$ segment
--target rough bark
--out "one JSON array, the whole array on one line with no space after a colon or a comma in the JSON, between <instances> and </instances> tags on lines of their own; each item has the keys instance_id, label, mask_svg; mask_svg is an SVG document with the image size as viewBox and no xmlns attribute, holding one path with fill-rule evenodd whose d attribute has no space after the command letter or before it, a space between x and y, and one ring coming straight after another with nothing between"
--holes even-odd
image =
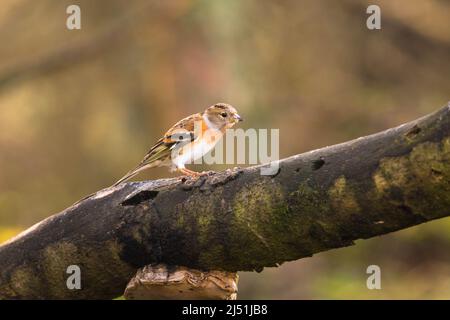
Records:
<instances>
[{"instance_id":1,"label":"rough bark","mask_svg":"<svg viewBox=\"0 0 450 320\"><path fill-rule=\"evenodd\" d=\"M433 114L389 130L341 144L297 155L280 161L280 169L275 176L262 176L258 167L227 171L195 180L164 179L155 181L133 182L100 191L93 196L39 223L0 248L0 298L112 298L123 293L127 283L139 268L152 263L160 263L204 270L223 270L233 272L243 270L258 270L334 248L352 245L354 240L369 238L450 215L450 107L446 106ZM82 290L68 290L66 286L66 267L73 264L80 265L82 272Z\"/></svg>"}]
</instances>

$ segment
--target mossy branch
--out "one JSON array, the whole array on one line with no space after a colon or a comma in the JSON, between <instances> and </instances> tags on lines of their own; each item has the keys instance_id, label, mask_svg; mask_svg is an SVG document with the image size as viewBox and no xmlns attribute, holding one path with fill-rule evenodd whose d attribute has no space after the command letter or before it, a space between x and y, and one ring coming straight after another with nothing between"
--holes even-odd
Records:
<instances>
[{"instance_id":1,"label":"mossy branch","mask_svg":"<svg viewBox=\"0 0 450 320\"><path fill-rule=\"evenodd\" d=\"M223 172L194 181L174 179L129 183L100 191L93 196L39 223L0 248L0 298L112 298L123 293L127 283L140 267L154 263L185 266L189 268L232 271L257 270L331 249L352 245L354 240L369 238L450 215L450 107L446 106L433 114L389 130L341 144L294 156L280 161L280 170L275 176L261 176L258 167ZM68 265L79 265L82 273L82 290L68 290L66 284Z\"/></svg>"}]
</instances>

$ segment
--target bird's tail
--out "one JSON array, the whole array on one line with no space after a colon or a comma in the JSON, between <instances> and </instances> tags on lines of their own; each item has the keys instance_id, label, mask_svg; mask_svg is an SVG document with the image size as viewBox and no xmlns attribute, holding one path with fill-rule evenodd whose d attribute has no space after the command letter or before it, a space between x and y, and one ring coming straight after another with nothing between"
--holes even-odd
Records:
<instances>
[{"instance_id":1,"label":"bird's tail","mask_svg":"<svg viewBox=\"0 0 450 320\"><path fill-rule=\"evenodd\" d=\"M171 147L176 143L165 143L163 139L160 139L150 150L139 165L135 168L127 173L125 176L120 179L114 184L111 186L113 187L133 177L143 170L153 167L164 161L170 154L172 149Z\"/></svg>"},{"instance_id":2,"label":"bird's tail","mask_svg":"<svg viewBox=\"0 0 450 320\"><path fill-rule=\"evenodd\" d=\"M142 163L137 166L137 167L130 171L124 176L112 185L112 187L114 187L125 181L129 180L140 172L153 166L151 163Z\"/></svg>"},{"instance_id":3,"label":"bird's tail","mask_svg":"<svg viewBox=\"0 0 450 320\"><path fill-rule=\"evenodd\" d=\"M150 163L141 163L134 169L130 171L110 187L114 187L123 182L130 179L136 175L143 170L150 168L154 166L154 164ZM96 192L95 192L91 194L90 194L75 202L72 206L76 205L84 200L89 198L96 194Z\"/></svg>"}]
</instances>

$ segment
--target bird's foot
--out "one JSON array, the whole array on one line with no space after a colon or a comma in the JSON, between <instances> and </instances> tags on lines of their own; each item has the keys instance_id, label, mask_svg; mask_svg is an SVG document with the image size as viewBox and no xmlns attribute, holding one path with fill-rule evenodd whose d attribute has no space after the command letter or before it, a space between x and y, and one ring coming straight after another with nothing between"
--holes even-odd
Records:
<instances>
[{"instance_id":1,"label":"bird's foot","mask_svg":"<svg viewBox=\"0 0 450 320\"><path fill-rule=\"evenodd\" d=\"M208 171L203 171L199 174L202 176L211 176L216 174L218 172L210 170Z\"/></svg>"},{"instance_id":2,"label":"bird's foot","mask_svg":"<svg viewBox=\"0 0 450 320\"><path fill-rule=\"evenodd\" d=\"M206 178L215 174L217 173L214 171L206 171L198 172L183 168L184 169L179 169L180 172L184 174L185 175L181 177L181 179L183 182L189 179L190 180L195 179L193 180L197 180L201 178Z\"/></svg>"},{"instance_id":3,"label":"bird's foot","mask_svg":"<svg viewBox=\"0 0 450 320\"><path fill-rule=\"evenodd\" d=\"M201 173L184 168L179 168L178 170L186 176L191 177L191 178L194 177L198 177L202 174Z\"/></svg>"}]
</instances>

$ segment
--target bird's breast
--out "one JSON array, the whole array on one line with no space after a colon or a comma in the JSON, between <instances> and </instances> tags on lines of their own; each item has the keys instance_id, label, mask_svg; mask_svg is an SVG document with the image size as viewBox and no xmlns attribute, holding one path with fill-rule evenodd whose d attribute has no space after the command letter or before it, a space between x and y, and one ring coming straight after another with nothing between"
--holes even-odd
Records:
<instances>
[{"instance_id":1,"label":"bird's breast","mask_svg":"<svg viewBox=\"0 0 450 320\"><path fill-rule=\"evenodd\" d=\"M218 141L222 138L223 134L218 130L208 130L204 132L203 131L202 135L190 143L180 148L176 153L172 160L177 167L184 167L185 164L192 163L196 160L202 157L214 148Z\"/></svg>"}]
</instances>

